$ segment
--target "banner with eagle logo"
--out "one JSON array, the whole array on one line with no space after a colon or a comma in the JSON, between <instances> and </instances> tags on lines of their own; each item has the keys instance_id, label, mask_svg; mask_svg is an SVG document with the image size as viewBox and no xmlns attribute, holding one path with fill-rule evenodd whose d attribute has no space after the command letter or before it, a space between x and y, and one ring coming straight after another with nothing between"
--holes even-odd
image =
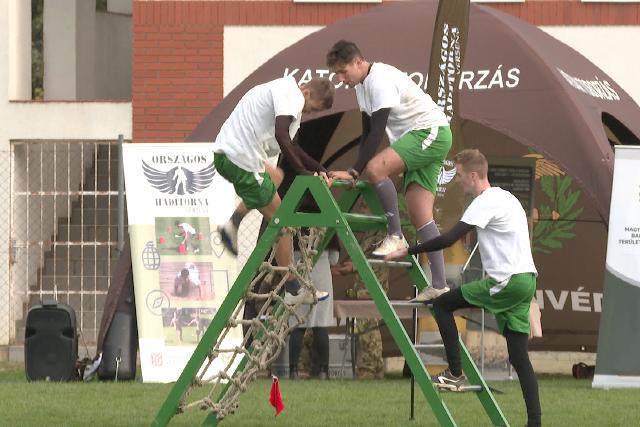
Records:
<instances>
[{"instance_id":1,"label":"banner with eagle logo","mask_svg":"<svg viewBox=\"0 0 640 427\"><path fill-rule=\"evenodd\" d=\"M232 185L217 174L213 162L212 144L199 143L129 144L123 147L129 231L133 266L142 376L144 382L169 382L176 381L237 276L236 258L223 247L216 228L229 218L235 207L235 193ZM233 347L240 343L242 338L241 328L237 328L233 334L227 336L225 346ZM215 362L222 368L226 362L222 359Z\"/></svg>"}]
</instances>

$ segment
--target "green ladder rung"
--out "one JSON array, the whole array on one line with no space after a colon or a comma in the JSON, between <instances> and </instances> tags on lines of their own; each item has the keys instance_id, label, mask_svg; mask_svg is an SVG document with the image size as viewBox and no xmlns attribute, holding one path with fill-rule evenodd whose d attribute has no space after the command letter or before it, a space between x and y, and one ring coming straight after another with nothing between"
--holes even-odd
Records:
<instances>
[{"instance_id":1,"label":"green ladder rung","mask_svg":"<svg viewBox=\"0 0 640 427\"><path fill-rule=\"evenodd\" d=\"M412 268L417 265L409 261L386 261L382 259L377 259L367 259L368 263L372 265L376 265L393 268L393 267L406 268Z\"/></svg>"},{"instance_id":2,"label":"green ladder rung","mask_svg":"<svg viewBox=\"0 0 640 427\"><path fill-rule=\"evenodd\" d=\"M362 190L370 188L372 186L366 181L357 180L354 186L353 181L341 180L334 180L331 188L351 190Z\"/></svg>"},{"instance_id":3,"label":"green ladder rung","mask_svg":"<svg viewBox=\"0 0 640 427\"><path fill-rule=\"evenodd\" d=\"M354 213L343 213L343 214L349 225L352 231L365 231L378 229L385 230L387 226L387 218L382 215L369 215Z\"/></svg>"},{"instance_id":4,"label":"green ladder rung","mask_svg":"<svg viewBox=\"0 0 640 427\"><path fill-rule=\"evenodd\" d=\"M353 232L354 231L386 230L388 221L385 215L370 215L354 213L342 212L349 225ZM401 224L403 227L412 226L412 223L402 219Z\"/></svg>"}]
</instances>

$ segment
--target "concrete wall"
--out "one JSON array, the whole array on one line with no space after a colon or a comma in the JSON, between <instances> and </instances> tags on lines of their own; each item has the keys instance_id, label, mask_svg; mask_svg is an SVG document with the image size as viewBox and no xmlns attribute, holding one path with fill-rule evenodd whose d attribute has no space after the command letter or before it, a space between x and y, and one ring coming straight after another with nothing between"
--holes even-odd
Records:
<instances>
[{"instance_id":1,"label":"concrete wall","mask_svg":"<svg viewBox=\"0 0 640 427\"><path fill-rule=\"evenodd\" d=\"M77 0L44 0L43 22L44 68L43 82L44 86L44 96L46 100L74 100L77 96L77 89L76 85L77 77L76 65L77 61L76 20L76 8Z\"/></svg>"},{"instance_id":2,"label":"concrete wall","mask_svg":"<svg viewBox=\"0 0 640 427\"><path fill-rule=\"evenodd\" d=\"M44 9L44 95L46 100L129 100L131 96L131 49L132 43L131 16L118 13L96 12L94 2L85 0L45 0Z\"/></svg>"},{"instance_id":3,"label":"concrete wall","mask_svg":"<svg viewBox=\"0 0 640 427\"><path fill-rule=\"evenodd\" d=\"M95 89L92 99L131 100L132 42L132 21L131 16L101 12L97 12L95 24L95 65L94 69L95 81Z\"/></svg>"},{"instance_id":4,"label":"concrete wall","mask_svg":"<svg viewBox=\"0 0 640 427\"><path fill-rule=\"evenodd\" d=\"M76 94L75 98L61 98L63 99L86 100L93 100L97 99L95 95L97 90L96 67L96 43L97 39L96 28L96 9L94 1L80 0L75 0L75 25L74 32L76 52L75 62L76 74ZM66 23L52 22L44 21L45 30L49 26L54 31L58 29L60 24L67 25ZM57 61L56 57L48 56L49 61ZM45 87L45 99L56 99L47 96L47 92ZM45 39L44 47L46 55L47 47L47 39ZM47 68L48 64L45 59L45 73L47 73ZM68 26L73 28L73 25Z\"/></svg>"},{"instance_id":5,"label":"concrete wall","mask_svg":"<svg viewBox=\"0 0 640 427\"><path fill-rule=\"evenodd\" d=\"M229 25L224 27L224 61L223 90L225 96L261 65L282 50L310 34L324 27L321 26L294 26L280 27L257 25L251 25L237 26ZM260 45L260 49L255 48Z\"/></svg>"},{"instance_id":6,"label":"concrete wall","mask_svg":"<svg viewBox=\"0 0 640 427\"><path fill-rule=\"evenodd\" d=\"M8 40L9 54L8 97L12 100L27 100L31 99L31 1L12 0L8 4Z\"/></svg>"},{"instance_id":7,"label":"concrete wall","mask_svg":"<svg viewBox=\"0 0 640 427\"><path fill-rule=\"evenodd\" d=\"M133 0L107 0L107 11L114 13L118 13L131 15L132 11L132 6Z\"/></svg>"}]
</instances>

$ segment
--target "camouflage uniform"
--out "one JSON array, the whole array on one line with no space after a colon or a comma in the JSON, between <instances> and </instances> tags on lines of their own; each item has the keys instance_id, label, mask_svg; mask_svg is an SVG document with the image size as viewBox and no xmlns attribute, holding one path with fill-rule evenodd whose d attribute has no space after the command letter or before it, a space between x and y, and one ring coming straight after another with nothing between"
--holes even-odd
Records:
<instances>
[{"instance_id":1,"label":"camouflage uniform","mask_svg":"<svg viewBox=\"0 0 640 427\"><path fill-rule=\"evenodd\" d=\"M298 373L300 378L310 378L312 369L312 353L313 335L313 331L311 328L307 328L304 335L303 342L303 346L298 363Z\"/></svg>"},{"instance_id":2,"label":"camouflage uniform","mask_svg":"<svg viewBox=\"0 0 640 427\"><path fill-rule=\"evenodd\" d=\"M358 338L358 356L357 360L358 372L358 378L384 378L384 370L382 352L382 340L379 325L380 321L377 319L367 319L357 318L355 321L355 332ZM363 252L368 256L379 244L384 238L386 233L382 232L378 232L372 235L368 235L360 241ZM356 274L355 280L351 294L352 297L359 300L368 300L372 298L358 274ZM388 268L377 265L372 268L383 290L387 293L389 285L389 273Z\"/></svg>"}]
</instances>

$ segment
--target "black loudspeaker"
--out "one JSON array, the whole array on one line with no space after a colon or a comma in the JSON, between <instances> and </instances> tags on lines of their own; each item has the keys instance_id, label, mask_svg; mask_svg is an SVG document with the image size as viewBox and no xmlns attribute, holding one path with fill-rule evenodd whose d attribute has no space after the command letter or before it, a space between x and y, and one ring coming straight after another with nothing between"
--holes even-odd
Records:
<instances>
[{"instance_id":1,"label":"black loudspeaker","mask_svg":"<svg viewBox=\"0 0 640 427\"><path fill-rule=\"evenodd\" d=\"M24 352L25 350L25 368L27 379L31 381L43 380L52 381L70 381L76 378L77 373L76 364L78 357L78 341L75 312L71 306L54 302L46 302L30 308L27 314L26 322Z\"/></svg>"}]
</instances>

